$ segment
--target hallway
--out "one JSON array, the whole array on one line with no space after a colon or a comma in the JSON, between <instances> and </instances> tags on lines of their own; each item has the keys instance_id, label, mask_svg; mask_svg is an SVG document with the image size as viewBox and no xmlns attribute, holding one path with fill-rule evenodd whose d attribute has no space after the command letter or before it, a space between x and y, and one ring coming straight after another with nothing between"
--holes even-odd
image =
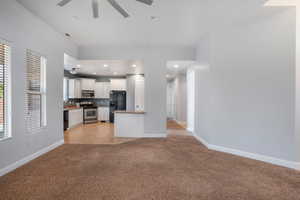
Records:
<instances>
[{"instance_id":1,"label":"hallway","mask_svg":"<svg viewBox=\"0 0 300 200\"><path fill-rule=\"evenodd\" d=\"M192 135L192 133L190 133L190 132L186 130L186 126L181 124L180 124L174 120L167 120L167 135L179 135L183 136Z\"/></svg>"}]
</instances>

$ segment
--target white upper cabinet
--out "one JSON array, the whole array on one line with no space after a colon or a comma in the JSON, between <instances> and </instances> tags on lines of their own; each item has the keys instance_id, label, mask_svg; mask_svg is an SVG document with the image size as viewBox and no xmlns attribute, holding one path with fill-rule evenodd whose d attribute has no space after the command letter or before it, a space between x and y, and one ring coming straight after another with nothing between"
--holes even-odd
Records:
<instances>
[{"instance_id":1,"label":"white upper cabinet","mask_svg":"<svg viewBox=\"0 0 300 200\"><path fill-rule=\"evenodd\" d=\"M110 90L111 84L108 82L96 82L95 87L95 98L101 98L108 99L110 95Z\"/></svg>"},{"instance_id":2,"label":"white upper cabinet","mask_svg":"<svg viewBox=\"0 0 300 200\"><path fill-rule=\"evenodd\" d=\"M126 79L111 79L111 90L113 90L126 91L127 89L127 83Z\"/></svg>"},{"instance_id":3,"label":"white upper cabinet","mask_svg":"<svg viewBox=\"0 0 300 200\"><path fill-rule=\"evenodd\" d=\"M95 85L95 98L102 98L103 94L103 87L101 82L96 82Z\"/></svg>"},{"instance_id":4,"label":"white upper cabinet","mask_svg":"<svg viewBox=\"0 0 300 200\"><path fill-rule=\"evenodd\" d=\"M81 78L81 89L84 90L95 90L95 79L87 79L83 78L82 80Z\"/></svg>"},{"instance_id":5,"label":"white upper cabinet","mask_svg":"<svg viewBox=\"0 0 300 200\"><path fill-rule=\"evenodd\" d=\"M110 98L111 84L110 82L107 82L103 83L103 98Z\"/></svg>"},{"instance_id":6,"label":"white upper cabinet","mask_svg":"<svg viewBox=\"0 0 300 200\"><path fill-rule=\"evenodd\" d=\"M81 81L78 79L69 79L69 90L68 88L69 94L69 98L81 98Z\"/></svg>"}]
</instances>

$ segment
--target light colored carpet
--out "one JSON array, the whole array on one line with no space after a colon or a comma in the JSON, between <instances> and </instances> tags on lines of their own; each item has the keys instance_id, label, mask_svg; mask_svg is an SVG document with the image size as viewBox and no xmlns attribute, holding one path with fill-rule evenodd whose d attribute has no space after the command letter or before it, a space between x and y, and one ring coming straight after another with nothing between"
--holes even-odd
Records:
<instances>
[{"instance_id":1,"label":"light colored carpet","mask_svg":"<svg viewBox=\"0 0 300 200\"><path fill-rule=\"evenodd\" d=\"M64 145L5 176L0 178L0 200L7 200L140 200L185 200L189 199L198 200L300 200L300 173L289 169L231 155L208 150L191 136L171 136L165 139L140 139L126 143L115 145Z\"/></svg>"}]
</instances>

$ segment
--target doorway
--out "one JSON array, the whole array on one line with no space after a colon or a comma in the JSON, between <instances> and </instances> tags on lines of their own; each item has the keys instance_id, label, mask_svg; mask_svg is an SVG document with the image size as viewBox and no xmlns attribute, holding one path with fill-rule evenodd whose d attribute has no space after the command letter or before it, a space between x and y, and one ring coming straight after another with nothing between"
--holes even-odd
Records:
<instances>
[{"instance_id":1,"label":"doorway","mask_svg":"<svg viewBox=\"0 0 300 200\"><path fill-rule=\"evenodd\" d=\"M167 133L173 135L171 134L180 135L191 135L194 130L194 125L195 105L195 76L194 72L191 67L194 62L192 61L169 61L167 64L167 72L166 76L167 86L166 92L167 100Z\"/></svg>"}]
</instances>

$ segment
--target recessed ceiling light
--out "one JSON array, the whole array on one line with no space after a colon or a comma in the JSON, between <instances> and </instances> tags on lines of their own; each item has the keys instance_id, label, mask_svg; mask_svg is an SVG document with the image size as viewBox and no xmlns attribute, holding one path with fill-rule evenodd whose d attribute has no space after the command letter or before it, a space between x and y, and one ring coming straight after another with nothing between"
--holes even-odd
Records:
<instances>
[{"instance_id":1,"label":"recessed ceiling light","mask_svg":"<svg viewBox=\"0 0 300 200\"><path fill-rule=\"evenodd\" d=\"M136 68L138 66L134 64L134 65L131 66L134 68Z\"/></svg>"},{"instance_id":2,"label":"recessed ceiling light","mask_svg":"<svg viewBox=\"0 0 300 200\"><path fill-rule=\"evenodd\" d=\"M108 65L106 64L104 64L104 67L108 67Z\"/></svg>"},{"instance_id":3,"label":"recessed ceiling light","mask_svg":"<svg viewBox=\"0 0 300 200\"><path fill-rule=\"evenodd\" d=\"M176 64L172 67L176 68L179 68L179 65Z\"/></svg>"}]
</instances>

